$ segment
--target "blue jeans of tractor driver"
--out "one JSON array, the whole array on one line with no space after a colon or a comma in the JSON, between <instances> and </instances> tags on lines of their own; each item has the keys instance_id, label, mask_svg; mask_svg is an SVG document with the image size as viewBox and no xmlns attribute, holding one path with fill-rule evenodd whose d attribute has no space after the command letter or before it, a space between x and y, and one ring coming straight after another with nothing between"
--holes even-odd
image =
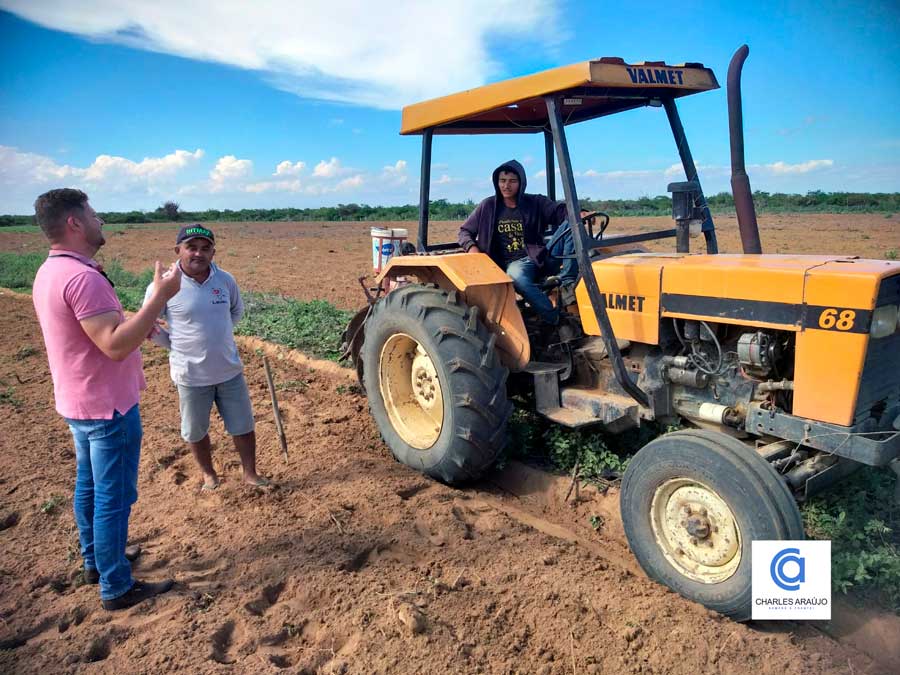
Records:
<instances>
[{"instance_id":1,"label":"blue jeans of tractor driver","mask_svg":"<svg viewBox=\"0 0 900 675\"><path fill-rule=\"evenodd\" d=\"M514 261L507 266L506 273L512 278L515 289L546 323L553 325L559 324L559 309L555 307L540 286L539 282L549 276L558 274L562 285L571 284L577 280L578 264L574 257L566 258L560 256L574 256L574 241L571 229L567 222L563 222L557 229L547 244L547 255L543 267L539 267L527 256Z\"/></svg>"},{"instance_id":2,"label":"blue jeans of tractor driver","mask_svg":"<svg viewBox=\"0 0 900 675\"><path fill-rule=\"evenodd\" d=\"M84 420L66 419L74 438L76 454L76 478L74 502L75 519L78 529L84 568L98 570L101 599L106 600L117 598L130 590L134 583L129 562L125 557L125 550L131 506L137 499L137 480L142 432L138 404L123 415L116 411L110 420Z\"/></svg>"}]
</instances>

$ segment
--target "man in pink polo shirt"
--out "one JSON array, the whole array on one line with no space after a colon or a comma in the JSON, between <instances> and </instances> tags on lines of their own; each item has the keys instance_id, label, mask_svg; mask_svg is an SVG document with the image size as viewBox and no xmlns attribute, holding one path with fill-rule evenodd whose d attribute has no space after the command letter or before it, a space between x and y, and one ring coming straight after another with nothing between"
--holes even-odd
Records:
<instances>
[{"instance_id":1,"label":"man in pink polo shirt","mask_svg":"<svg viewBox=\"0 0 900 675\"><path fill-rule=\"evenodd\" d=\"M125 552L131 506L137 499L137 478L142 431L138 405L141 390L146 389L139 346L155 327L155 320L167 302L180 289L181 273L176 263L164 274L160 262L155 262L154 295L132 318L126 320L113 286L93 257L105 242L102 230L103 221L89 204L85 192L68 188L48 191L35 201L36 220L50 243L49 257L38 270L33 287L33 301L45 341L54 388L56 408L70 426L76 449L75 519L78 528L86 582L99 583L102 605L109 610L124 609L172 588L173 580L154 583L134 580Z\"/></svg>"}]
</instances>

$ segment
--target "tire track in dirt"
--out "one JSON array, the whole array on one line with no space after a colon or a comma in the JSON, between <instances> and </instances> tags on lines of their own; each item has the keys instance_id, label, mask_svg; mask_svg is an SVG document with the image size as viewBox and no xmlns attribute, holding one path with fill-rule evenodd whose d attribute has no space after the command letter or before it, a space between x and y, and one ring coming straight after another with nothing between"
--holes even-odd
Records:
<instances>
[{"instance_id":1,"label":"tire track in dirt","mask_svg":"<svg viewBox=\"0 0 900 675\"><path fill-rule=\"evenodd\" d=\"M620 550L612 516L598 533L585 524L593 508L602 515L603 500L580 501L568 518L526 482L516 498L490 485L462 491L426 480L391 459L367 414L366 400L346 386L346 377L283 358L273 358L276 381L304 381L304 389L280 391L290 447L287 462L281 458L260 360L253 351L242 351L257 418L259 468L279 486L268 493L241 485L230 445L217 418L213 422L214 459L222 469L223 485L213 493L200 493L198 473L179 438L177 404L164 354L154 347L144 351L148 388L142 404L145 438L131 537L145 548L134 569L139 579L172 574L178 582L174 591L118 614L101 611L95 587L72 584L79 566L71 507L73 468L68 431L56 414L40 336L29 302L0 293L0 307L13 340L0 342L0 381L15 381L13 373L28 374L29 384L14 386L19 405L3 404L0 414L0 513L19 512L20 521L0 533L0 640L25 642L0 652L0 672L73 672L90 666L95 672L273 672L417 673L421 672L542 673L584 672L761 673L828 673L885 671L864 655L799 625L764 632L720 618L631 572L615 560ZM64 504L45 514L40 507L55 492ZM22 361L15 354L25 344L37 351Z\"/></svg>"}]
</instances>

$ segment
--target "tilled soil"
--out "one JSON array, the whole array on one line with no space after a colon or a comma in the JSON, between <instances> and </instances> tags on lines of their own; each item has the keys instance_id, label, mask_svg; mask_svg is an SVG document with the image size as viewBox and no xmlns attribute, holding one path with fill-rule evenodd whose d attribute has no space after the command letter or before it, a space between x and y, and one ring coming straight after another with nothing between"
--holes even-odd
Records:
<instances>
[{"instance_id":1,"label":"tilled soil","mask_svg":"<svg viewBox=\"0 0 900 675\"><path fill-rule=\"evenodd\" d=\"M574 508L562 503L569 481L551 479L517 465L462 491L430 481L394 461L382 443L349 371L301 358L254 341L241 344L258 423L260 470L278 485L268 492L241 485L236 457L217 419L213 426L214 456L225 482L216 492L201 492L199 475L179 436L178 406L163 350L145 348L146 391L141 407L145 433L139 479L140 498L132 514L130 540L145 549L133 568L137 577L155 580L171 575L178 583L172 592L123 612L109 613L100 608L96 587L78 585L80 563L71 506L75 463L68 429L52 408L52 387L41 337L29 297L0 292L6 332L0 351L0 672L193 673L566 673L887 673L886 668L808 626L782 623L751 626L733 623L645 579L623 543L614 492L582 491ZM286 461L279 450L260 354L271 353L290 448Z\"/></svg>"},{"instance_id":2,"label":"tilled soil","mask_svg":"<svg viewBox=\"0 0 900 675\"><path fill-rule=\"evenodd\" d=\"M416 239L417 223L309 222L231 223L208 223L217 234L217 263L237 277L242 289L278 292L301 300L324 299L344 309L357 309L366 303L357 278L372 274L371 226L408 228L411 240ZM778 214L760 216L760 230L763 249L766 253L833 254L884 258L890 250L900 250L900 214ZM145 226L107 234L108 242L98 257L106 262L117 260L127 269L138 273L153 265L153 260L174 261L173 247L178 224ZM670 229L675 226L669 217L612 218L606 234L613 235ZM37 228L33 233L4 232L0 227L0 251L46 251L46 241ZM733 216L715 218L720 252L739 253L741 249L736 221ZM459 222L436 222L430 226L429 241L435 243L455 241ZM644 243L651 251L675 251L674 238ZM702 237L691 241L692 250L705 251Z\"/></svg>"}]
</instances>

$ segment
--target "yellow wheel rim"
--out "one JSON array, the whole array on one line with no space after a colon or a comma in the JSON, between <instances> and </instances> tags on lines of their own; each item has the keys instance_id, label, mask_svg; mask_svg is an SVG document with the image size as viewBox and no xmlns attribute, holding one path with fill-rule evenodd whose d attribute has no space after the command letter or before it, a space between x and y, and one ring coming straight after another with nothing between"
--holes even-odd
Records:
<instances>
[{"instance_id":1,"label":"yellow wheel rim","mask_svg":"<svg viewBox=\"0 0 900 675\"><path fill-rule=\"evenodd\" d=\"M392 335L385 343L380 354L380 389L388 417L394 429L405 443L423 451L434 445L442 431L444 414L443 398L439 379L433 361L421 344L408 335L399 333Z\"/></svg>"},{"instance_id":2,"label":"yellow wheel rim","mask_svg":"<svg viewBox=\"0 0 900 675\"><path fill-rule=\"evenodd\" d=\"M732 577L741 562L741 534L736 520L728 504L711 488L695 480L684 478L668 480L656 490L651 503L651 523L656 542L666 558L681 574L697 582L708 584L720 583Z\"/></svg>"}]
</instances>

